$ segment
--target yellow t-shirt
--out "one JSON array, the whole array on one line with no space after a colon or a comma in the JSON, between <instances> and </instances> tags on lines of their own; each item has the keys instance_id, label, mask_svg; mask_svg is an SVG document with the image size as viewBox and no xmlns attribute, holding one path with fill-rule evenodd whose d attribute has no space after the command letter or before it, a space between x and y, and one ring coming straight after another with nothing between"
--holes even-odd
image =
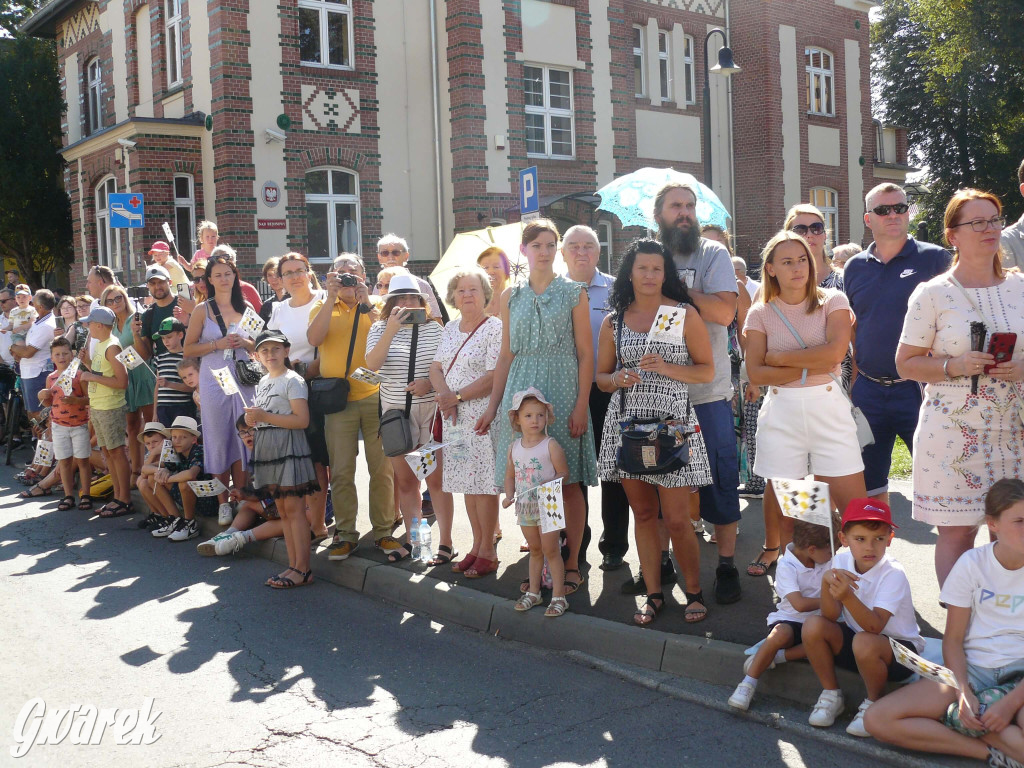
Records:
<instances>
[{"instance_id":1,"label":"yellow t-shirt","mask_svg":"<svg viewBox=\"0 0 1024 768\"><path fill-rule=\"evenodd\" d=\"M328 332L323 342L318 348L318 355L320 359L320 375L325 378L344 378L354 318L357 320L355 345L353 351L350 373L359 367L365 367L366 363L365 355L367 334L372 323L370 316L359 313L358 306L350 307L338 298L333 308ZM349 401L357 401L378 393L378 386L349 378L350 389ZM327 299L323 299L313 302L310 312L310 323L314 319Z\"/></svg>"},{"instance_id":2,"label":"yellow t-shirt","mask_svg":"<svg viewBox=\"0 0 1024 768\"><path fill-rule=\"evenodd\" d=\"M191 279L186 276L182 268L172 256L162 265L168 272L170 276L170 288L172 295L177 295L177 286L182 284L186 286L185 298L188 298L188 291L187 286L191 284Z\"/></svg>"},{"instance_id":3,"label":"yellow t-shirt","mask_svg":"<svg viewBox=\"0 0 1024 768\"><path fill-rule=\"evenodd\" d=\"M115 410L126 405L126 390L113 388L91 381L88 384L88 394L90 407L97 410ZM106 350L112 345L120 351L120 344L113 332L109 338L96 343L92 356L92 371L106 377L113 377L113 365L106 358Z\"/></svg>"}]
</instances>

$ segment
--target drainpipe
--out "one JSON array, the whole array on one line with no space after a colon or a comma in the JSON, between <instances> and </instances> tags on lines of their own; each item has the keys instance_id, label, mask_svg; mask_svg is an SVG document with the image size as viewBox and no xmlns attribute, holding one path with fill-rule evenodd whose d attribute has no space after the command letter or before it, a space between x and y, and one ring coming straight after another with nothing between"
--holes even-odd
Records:
<instances>
[{"instance_id":1,"label":"drainpipe","mask_svg":"<svg viewBox=\"0 0 1024 768\"><path fill-rule=\"evenodd\" d=\"M736 242L737 232L736 206L737 208L734 138L734 119L732 78L727 78L727 91L729 135L730 193L733 211L732 232L733 241ZM728 38L731 42L730 4L729 0L724 0L725 20L725 27Z\"/></svg>"},{"instance_id":2,"label":"drainpipe","mask_svg":"<svg viewBox=\"0 0 1024 768\"><path fill-rule=\"evenodd\" d=\"M441 147L440 103L439 94L439 69L437 55L438 42L436 16L436 0L429 0L431 60L431 79L433 110L434 151L436 184L437 220L438 260L443 255L444 251L445 228L443 203L442 199L443 189Z\"/></svg>"}]
</instances>

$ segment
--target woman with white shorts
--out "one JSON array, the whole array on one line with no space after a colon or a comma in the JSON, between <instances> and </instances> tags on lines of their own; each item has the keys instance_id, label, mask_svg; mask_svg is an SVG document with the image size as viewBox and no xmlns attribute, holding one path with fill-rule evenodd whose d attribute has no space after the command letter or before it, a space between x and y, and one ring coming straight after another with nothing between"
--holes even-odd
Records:
<instances>
[{"instance_id":1,"label":"woman with white shorts","mask_svg":"<svg viewBox=\"0 0 1024 768\"><path fill-rule=\"evenodd\" d=\"M851 499L866 496L860 447L850 405L839 380L840 365L850 344L853 316L844 293L818 286L814 257L806 240L791 231L781 231L770 240L762 253L762 297L749 311L745 325L747 370L751 383L769 388L759 414L754 472L768 479L801 479L810 473L829 485L831 500L841 511ZM783 535L791 535L792 521L782 517Z\"/></svg>"}]
</instances>

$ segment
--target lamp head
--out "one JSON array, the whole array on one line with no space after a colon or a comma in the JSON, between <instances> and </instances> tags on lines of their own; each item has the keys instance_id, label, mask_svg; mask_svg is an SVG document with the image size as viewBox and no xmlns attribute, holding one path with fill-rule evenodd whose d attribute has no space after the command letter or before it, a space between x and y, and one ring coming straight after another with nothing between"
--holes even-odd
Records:
<instances>
[{"instance_id":1,"label":"lamp head","mask_svg":"<svg viewBox=\"0 0 1024 768\"><path fill-rule=\"evenodd\" d=\"M725 46L720 49L718 53L718 63L709 70L716 74L728 77L737 72L741 72L741 67L735 64L731 48Z\"/></svg>"}]
</instances>

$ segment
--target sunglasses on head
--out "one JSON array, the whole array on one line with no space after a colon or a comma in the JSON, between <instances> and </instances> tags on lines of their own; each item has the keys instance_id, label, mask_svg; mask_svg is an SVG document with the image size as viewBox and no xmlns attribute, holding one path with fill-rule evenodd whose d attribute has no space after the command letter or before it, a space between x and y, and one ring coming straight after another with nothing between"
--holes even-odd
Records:
<instances>
[{"instance_id":1,"label":"sunglasses on head","mask_svg":"<svg viewBox=\"0 0 1024 768\"><path fill-rule=\"evenodd\" d=\"M909 210L909 205L905 203L897 203L899 204L887 205L880 205L873 208L872 212L879 216L886 216L893 212L901 215L905 213Z\"/></svg>"},{"instance_id":2,"label":"sunglasses on head","mask_svg":"<svg viewBox=\"0 0 1024 768\"><path fill-rule=\"evenodd\" d=\"M791 231L792 231L802 237L806 236L809 233L815 235L819 235L824 234L825 230L824 224L820 222L816 222L809 225L798 224L791 227Z\"/></svg>"}]
</instances>

